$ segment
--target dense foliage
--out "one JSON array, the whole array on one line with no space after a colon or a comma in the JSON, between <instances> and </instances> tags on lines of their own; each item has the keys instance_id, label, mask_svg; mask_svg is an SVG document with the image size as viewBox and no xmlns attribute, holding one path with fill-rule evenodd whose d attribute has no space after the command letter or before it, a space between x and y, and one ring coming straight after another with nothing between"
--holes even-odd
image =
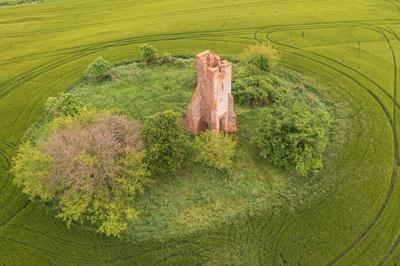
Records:
<instances>
[{"instance_id":1,"label":"dense foliage","mask_svg":"<svg viewBox=\"0 0 400 266\"><path fill-rule=\"evenodd\" d=\"M13 161L12 172L15 176L14 183L22 188L24 193L33 198L38 198L44 201L51 201L58 204L59 212L58 217L64 220L69 224L73 222L89 222L98 225L98 231L110 235L117 236L127 228L128 222L136 219L138 213L134 207L135 195L143 191L144 187L149 181L147 168L143 161L143 155L141 151L142 143L140 139L138 124L124 115L105 112L101 113L91 110L81 112L73 116L61 116L46 124L43 135L35 142L27 142L21 145Z\"/></svg>"},{"instance_id":2,"label":"dense foliage","mask_svg":"<svg viewBox=\"0 0 400 266\"><path fill-rule=\"evenodd\" d=\"M139 48L140 53L145 63L150 65L153 64L157 63L158 59L157 49L150 45L144 44L142 44Z\"/></svg>"},{"instance_id":3,"label":"dense foliage","mask_svg":"<svg viewBox=\"0 0 400 266\"><path fill-rule=\"evenodd\" d=\"M180 114L172 111L164 111L147 117L142 128L141 132L145 147L145 160L149 167L151 174L156 177L165 177L173 175L183 166L190 153L190 144L186 130L183 126L183 122Z\"/></svg>"},{"instance_id":4,"label":"dense foliage","mask_svg":"<svg viewBox=\"0 0 400 266\"><path fill-rule=\"evenodd\" d=\"M254 139L260 151L261 156L278 166L289 169L294 167L300 175L305 176L322 168L322 159L328 140L328 131L330 123L330 116L328 112L321 108L308 105L304 102L292 97L287 96L274 104L270 108L266 108L259 116L259 122Z\"/></svg>"},{"instance_id":5,"label":"dense foliage","mask_svg":"<svg viewBox=\"0 0 400 266\"><path fill-rule=\"evenodd\" d=\"M217 132L205 131L206 132L201 132L195 137L194 152L194 160L200 163L205 166L215 168L221 170L225 170L230 169L233 165L233 158L235 153L236 143L233 139L226 134Z\"/></svg>"},{"instance_id":6,"label":"dense foliage","mask_svg":"<svg viewBox=\"0 0 400 266\"><path fill-rule=\"evenodd\" d=\"M89 81L94 82L101 82L110 79L111 77L110 65L108 61L104 60L102 57L97 57L87 68L85 74L85 76Z\"/></svg>"},{"instance_id":7,"label":"dense foliage","mask_svg":"<svg viewBox=\"0 0 400 266\"><path fill-rule=\"evenodd\" d=\"M253 106L259 106L264 105L271 101L271 92L273 88L274 82L269 76L264 73L257 72L253 72L250 68L244 65L237 64L233 73L232 86L232 94L235 100L235 103L243 104Z\"/></svg>"},{"instance_id":8,"label":"dense foliage","mask_svg":"<svg viewBox=\"0 0 400 266\"><path fill-rule=\"evenodd\" d=\"M266 72L270 71L279 63L280 57L277 51L270 44L266 43L257 43L256 45L252 45L245 49L240 56L241 61L248 64L256 67L260 70Z\"/></svg>"},{"instance_id":9,"label":"dense foliage","mask_svg":"<svg viewBox=\"0 0 400 266\"><path fill-rule=\"evenodd\" d=\"M250 46L244 50L240 56L240 62L235 65L235 71L233 71L232 83L233 87L232 92L236 103L254 106L261 106L271 102L273 90L279 85L276 81L276 76L270 72L278 63L279 59L279 53L268 44L258 44Z\"/></svg>"},{"instance_id":10,"label":"dense foliage","mask_svg":"<svg viewBox=\"0 0 400 266\"><path fill-rule=\"evenodd\" d=\"M79 99L76 94L70 93L62 93L55 97L49 97L45 104L46 110L49 114L55 117L58 116L64 115L69 116L73 116L77 114L81 109L83 105Z\"/></svg>"}]
</instances>

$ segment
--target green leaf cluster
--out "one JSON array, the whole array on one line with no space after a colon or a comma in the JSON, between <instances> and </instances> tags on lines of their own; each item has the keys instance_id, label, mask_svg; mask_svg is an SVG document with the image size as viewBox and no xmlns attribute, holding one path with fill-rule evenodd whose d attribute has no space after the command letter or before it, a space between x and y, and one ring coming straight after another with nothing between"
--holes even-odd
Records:
<instances>
[{"instance_id":1,"label":"green leaf cluster","mask_svg":"<svg viewBox=\"0 0 400 266\"><path fill-rule=\"evenodd\" d=\"M149 168L152 175L156 177L165 177L175 175L178 170L181 169L190 156L191 145L189 141L187 130L183 126L183 122L180 114L170 110L158 113L146 118L141 131L142 138L145 146L145 160Z\"/></svg>"},{"instance_id":2,"label":"green leaf cluster","mask_svg":"<svg viewBox=\"0 0 400 266\"><path fill-rule=\"evenodd\" d=\"M293 97L288 96L278 101L270 107L263 110L259 117L259 123L254 136L254 140L260 151L261 156L276 165L288 169L294 169L302 176L306 176L314 172L321 170L323 166L323 154L326 148L328 140L328 133L331 122L330 114L319 106L311 106Z\"/></svg>"},{"instance_id":3,"label":"green leaf cluster","mask_svg":"<svg viewBox=\"0 0 400 266\"><path fill-rule=\"evenodd\" d=\"M51 97L46 101L45 106L46 110L51 116L55 117L63 115L68 116L72 116L76 115L80 111L83 106L83 105L79 99L76 94L70 93L62 93L55 97Z\"/></svg>"},{"instance_id":4,"label":"green leaf cluster","mask_svg":"<svg viewBox=\"0 0 400 266\"><path fill-rule=\"evenodd\" d=\"M88 66L85 72L85 76L89 81L94 82L100 82L111 79L111 70L110 63L102 58L103 57L98 57Z\"/></svg>"},{"instance_id":5,"label":"green leaf cluster","mask_svg":"<svg viewBox=\"0 0 400 266\"><path fill-rule=\"evenodd\" d=\"M143 44L139 46L139 50L143 60L144 60L145 63L150 65L155 64L158 62L158 58L157 49L150 45L144 44Z\"/></svg>"},{"instance_id":6,"label":"green leaf cluster","mask_svg":"<svg viewBox=\"0 0 400 266\"><path fill-rule=\"evenodd\" d=\"M147 166L144 162L144 153L137 147L140 147L135 138L139 137L138 128L134 128L136 124L120 114L102 113L84 110L73 117L69 116L61 116L46 124L40 138L34 142L30 141L23 143L19 148L13 160L11 172L14 176L14 184L22 188L22 191L32 199L37 198L43 201L55 203L59 210L58 217L70 224L75 222L96 224L99 232L116 237L127 228L129 222L137 219L138 211L134 206L136 194L143 192L146 185L150 183L149 174Z\"/></svg>"},{"instance_id":7,"label":"green leaf cluster","mask_svg":"<svg viewBox=\"0 0 400 266\"><path fill-rule=\"evenodd\" d=\"M232 94L234 98L236 103L243 104L253 106L261 106L267 104L271 101L271 92L273 89L274 81L265 73L252 71L252 69L247 66L242 64L238 64L235 68L233 75L232 84Z\"/></svg>"}]
</instances>

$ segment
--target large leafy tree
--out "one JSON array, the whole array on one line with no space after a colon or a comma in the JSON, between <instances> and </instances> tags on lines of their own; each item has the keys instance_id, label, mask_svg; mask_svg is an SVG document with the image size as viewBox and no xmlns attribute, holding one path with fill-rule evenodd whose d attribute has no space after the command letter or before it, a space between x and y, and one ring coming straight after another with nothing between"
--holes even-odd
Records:
<instances>
[{"instance_id":1,"label":"large leafy tree","mask_svg":"<svg viewBox=\"0 0 400 266\"><path fill-rule=\"evenodd\" d=\"M294 168L300 175L305 176L322 168L322 164L323 154L326 148L328 140L328 131L330 123L330 116L328 112L318 106L311 106L293 97L288 96L280 100L270 107L265 109L260 115L259 122L254 139L260 151L261 156L278 166L289 169Z\"/></svg>"},{"instance_id":2,"label":"large leafy tree","mask_svg":"<svg viewBox=\"0 0 400 266\"><path fill-rule=\"evenodd\" d=\"M164 112L158 113L151 116L147 117L141 131L145 147L145 160L149 167L151 174L156 177L163 177L172 176L187 162L190 151L190 144L187 131L184 127L181 115L173 111L168 110Z\"/></svg>"},{"instance_id":3,"label":"large leafy tree","mask_svg":"<svg viewBox=\"0 0 400 266\"><path fill-rule=\"evenodd\" d=\"M232 86L233 84L232 93L236 103L243 104L253 106L260 106L265 105L271 101L271 91L274 85L270 77L266 73L256 72L252 71L252 69L245 65L241 64L237 64L234 71L233 75Z\"/></svg>"},{"instance_id":4,"label":"large leafy tree","mask_svg":"<svg viewBox=\"0 0 400 266\"><path fill-rule=\"evenodd\" d=\"M69 224L73 222L90 222L97 225L99 231L108 235L118 236L128 226L128 222L134 220L137 216L137 211L134 207L134 201L137 193L143 192L145 185L149 183L147 166L143 163L142 144L139 134L138 124L124 115L105 112L101 113L91 110L84 110L74 116L61 116L54 119L41 130L42 134L39 140L27 142L21 145L13 161L14 183L23 188L23 192L32 198L38 198L46 202L55 202L59 209L58 217L64 220Z\"/></svg>"}]
</instances>

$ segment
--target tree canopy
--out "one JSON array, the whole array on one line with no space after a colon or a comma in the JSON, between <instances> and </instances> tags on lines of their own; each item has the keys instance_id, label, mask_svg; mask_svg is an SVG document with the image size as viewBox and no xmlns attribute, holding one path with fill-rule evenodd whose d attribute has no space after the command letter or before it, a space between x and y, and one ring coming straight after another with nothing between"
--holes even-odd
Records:
<instances>
[{"instance_id":1,"label":"tree canopy","mask_svg":"<svg viewBox=\"0 0 400 266\"><path fill-rule=\"evenodd\" d=\"M287 97L281 99L271 107L264 110L259 117L259 124L255 133L254 140L260 151L261 156L278 166L289 169L294 168L300 175L305 176L313 172L320 170L323 166L322 162L323 154L326 148L328 140L328 131L331 119L329 113L321 108L313 108L305 103L291 96L287 95Z\"/></svg>"},{"instance_id":2,"label":"tree canopy","mask_svg":"<svg viewBox=\"0 0 400 266\"><path fill-rule=\"evenodd\" d=\"M35 142L30 141L22 144L13 160L12 172L15 176L14 183L22 188L24 193L33 198L38 198L44 201L57 203L59 210L58 217L64 220L69 224L73 222L88 222L98 225L98 231L109 235L118 236L127 226L129 221L136 219L137 212L134 206L135 197L137 193L143 192L145 185L149 183L147 166L143 161L142 144L139 134L139 128L136 122L121 114L115 114L108 112L98 112L91 110L85 110L73 116L60 116L45 125L44 134Z\"/></svg>"}]
</instances>

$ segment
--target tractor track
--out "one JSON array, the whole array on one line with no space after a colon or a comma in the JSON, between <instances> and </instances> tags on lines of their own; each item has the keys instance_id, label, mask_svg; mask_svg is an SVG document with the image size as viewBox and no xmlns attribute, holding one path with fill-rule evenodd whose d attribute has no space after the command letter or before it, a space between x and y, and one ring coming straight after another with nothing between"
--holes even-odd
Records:
<instances>
[{"instance_id":1,"label":"tractor track","mask_svg":"<svg viewBox=\"0 0 400 266\"><path fill-rule=\"evenodd\" d=\"M45 73L55 68L63 65L84 56L87 56L106 49L145 42L169 41L207 37L213 34L220 36L221 33L227 33L223 36L230 36L235 31L214 31L212 32L205 32L197 34L193 33L172 35L159 35L137 38L129 38L115 42L91 45L90 47L86 46L79 47L77 52L74 51L72 55L70 54L61 60L56 62L50 62L16 77L12 81L10 80L0 84L0 101L6 97L20 85ZM360 86L365 88L368 92L378 103L384 110L383 110L393 130L395 130L396 121L391 121L389 112L376 95L365 86L350 75L340 71L340 69L332 68L327 64L313 59L307 58L313 61L324 65L338 72L357 83ZM4 240L14 242L27 247L36 249L69 261L85 264L92 264L94 260L90 259L68 258L54 254L50 251L39 247L33 247L24 242L7 238L1 238ZM204 261L197 252L193 253L179 252L181 253L173 253L160 258L158 262L165 262L175 256L191 256L197 258L200 264ZM397 96L392 97L378 84L357 70L352 70L349 66L348 69L367 79L394 101L394 112L396 112L396 107L399 108L399 103L395 100ZM133 256L119 257L115 257L108 259L98 259L97 262L111 262L117 260L131 260L136 258ZM379 25L400 23L400 20L394 20L390 22L386 21ZM10 148L15 148L15 145L11 147L12 144L6 144L0 139L0 145L2 144ZM60 56L59 52L67 54L68 50L65 51L59 50L53 56ZM0 156L8 156L4 150L0 149ZM397 240L396 245L391 253L393 253L400 241L400 236ZM284 233L285 229L283 232L277 232L279 240ZM242 30L237 34L249 33L247 32L252 29L246 29L247 33ZM397 154L396 165L399 161L398 152L394 152ZM323 28L330 27L327 25L319 24ZM351 25L345 23L340 26L345 27ZM24 228L24 230L30 230L33 232L36 230ZM55 241L60 241L61 245L63 240L61 238ZM12 63L16 61L6 61L6 63ZM303 57L302 55L293 53L297 56ZM165 248L165 244L159 248L161 249ZM157 249L152 249L147 252L152 252ZM390 43L387 39L393 53L394 53ZM364 26L355 23L356 26ZM37 234L44 235L38 231ZM103 248L110 248L110 246L106 246ZM397 142L397 132L396 134L396 144ZM69 244L64 242L65 246ZM294 26L286 26L289 28ZM396 179L397 177L397 169L396 171ZM8 223L8 221L0 227ZM22 60L20 57L18 60ZM7 225L9 228L11 225ZM79 248L85 248L84 246ZM360 241L364 238L363 236Z\"/></svg>"},{"instance_id":2,"label":"tractor track","mask_svg":"<svg viewBox=\"0 0 400 266\"><path fill-rule=\"evenodd\" d=\"M390 247L388 251L379 263L378 265L381 266L385 265L389 259L395 251L400 245L400 235L399 235L392 246Z\"/></svg>"},{"instance_id":3,"label":"tractor track","mask_svg":"<svg viewBox=\"0 0 400 266\"><path fill-rule=\"evenodd\" d=\"M81 47L77 52L68 55L57 61L51 61L48 63L28 71L2 83L0 83L0 102L15 88L19 85L43 74L55 68L80 58L106 49L125 46L129 45L138 44L145 42L176 41L174 40L190 39L204 37L208 37L213 35L220 36L222 32L218 31L213 31L209 32L201 32L197 34L191 33L172 34L160 35L156 35L145 37L138 37L128 38L113 42ZM235 33L225 33L224 37ZM243 30L238 30L239 34L243 34Z\"/></svg>"},{"instance_id":4,"label":"tractor track","mask_svg":"<svg viewBox=\"0 0 400 266\"><path fill-rule=\"evenodd\" d=\"M392 125L394 144L394 163L393 170L386 196L380 207L378 211L368 225L356 239L354 239L352 243L331 261L327 265L333 265L340 261L343 258L365 238L379 220L383 214L391 199L393 194L395 185L398 178L398 164L399 160L398 147L398 140L396 122L396 109L395 100L393 100L393 127ZM397 60L395 52L391 43L386 34L382 32L382 35L385 39L391 51L393 59L394 69L394 99L396 99L397 85Z\"/></svg>"},{"instance_id":5,"label":"tractor track","mask_svg":"<svg viewBox=\"0 0 400 266\"><path fill-rule=\"evenodd\" d=\"M304 49L299 48L286 44L273 41L270 37L271 33L279 31L279 29L271 31L268 29L264 29L255 33L255 38L258 42L262 41L256 36L261 32L268 32L267 39L272 43L301 52L301 53L284 50L284 52L292 54L313 61L337 72L351 80L368 92L375 101L376 101L383 111L392 129L394 149L394 161L392 173L386 195L378 211L370 221L367 226L350 244L350 245L326 265L333 265L340 261L343 258L365 238L382 216L393 195L394 189L398 176L399 154L399 149L396 122L396 111L399 107L399 103L396 101L397 89L397 61L396 54L390 41L386 34L378 30L374 30L381 34L384 38L391 52L394 68L394 81L393 96L389 96L386 92L385 94L393 101L393 119L385 106L378 96L374 94L371 90L349 74L341 70L321 61L305 55L303 53L310 54L323 59L326 59L359 74L375 85L378 85L377 88L383 92L383 88L369 78L365 75L354 69L344 64L332 59ZM295 28L291 30L298 30L301 28ZM397 246L398 242L394 244Z\"/></svg>"},{"instance_id":6,"label":"tractor track","mask_svg":"<svg viewBox=\"0 0 400 266\"><path fill-rule=\"evenodd\" d=\"M115 24L122 23L132 22L151 19L151 18L160 17L164 18L169 17L173 17L179 15L183 15L198 14L199 12L218 11L224 11L232 7L231 3L228 5L221 5L212 7L208 7L185 10L177 10L173 11L156 13L148 15L142 16L137 16L133 18L111 20L98 22L87 24L82 24L78 26L67 26L54 29L50 29L37 31L27 31L23 32L13 33L0 34L1 37L25 37L29 35L40 36L40 34L49 33L56 33L69 31L76 30L88 29L89 28ZM259 7L264 6L281 5L283 1L255 1L257 2L237 4L234 8ZM302 4L308 2L316 2L319 0L291 0L286 2L286 4ZM19 12L18 15L22 15Z\"/></svg>"},{"instance_id":7,"label":"tractor track","mask_svg":"<svg viewBox=\"0 0 400 266\"><path fill-rule=\"evenodd\" d=\"M400 19L386 19L384 20L370 20L348 21L336 21L320 23L308 23L296 25L291 24L263 27L255 27L236 29L225 30L201 31L177 33L141 36L122 39L110 42L105 42L93 44L89 44L54 50L43 52L39 52L0 60L0 63L7 64L26 61L26 60L30 60L47 55L51 56L68 55L73 52L77 52L112 43L118 43L134 39L141 40L142 42L156 40L168 36L173 40L180 39L181 36L189 37L193 34L196 38L199 34L206 36L219 36L223 33L231 36L237 32L240 34L259 32L267 28L271 30L277 29L282 30L282 29L291 30L298 28L306 29L310 28L314 29L331 28L354 26L377 25L396 24L400 24ZM67 52L64 54L59 52ZM173 38L175 35L176 39Z\"/></svg>"}]
</instances>

